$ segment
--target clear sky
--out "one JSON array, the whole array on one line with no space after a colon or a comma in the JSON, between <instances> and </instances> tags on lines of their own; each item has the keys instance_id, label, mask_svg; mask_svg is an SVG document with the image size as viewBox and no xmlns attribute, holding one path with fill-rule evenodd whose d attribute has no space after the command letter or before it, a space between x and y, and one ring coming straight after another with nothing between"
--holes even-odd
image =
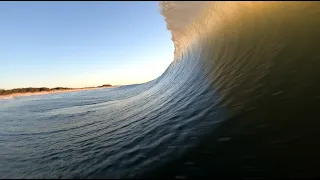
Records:
<instances>
[{"instance_id":1,"label":"clear sky","mask_svg":"<svg viewBox=\"0 0 320 180\"><path fill-rule=\"evenodd\" d=\"M170 33L166 28L164 18L159 14L158 2L68 2L59 1L55 2L0 2L0 88L7 89L25 87L54 87L58 86L73 87L99 86L106 83L117 85L140 83L154 79L162 74L173 60L173 46Z\"/></svg>"}]
</instances>

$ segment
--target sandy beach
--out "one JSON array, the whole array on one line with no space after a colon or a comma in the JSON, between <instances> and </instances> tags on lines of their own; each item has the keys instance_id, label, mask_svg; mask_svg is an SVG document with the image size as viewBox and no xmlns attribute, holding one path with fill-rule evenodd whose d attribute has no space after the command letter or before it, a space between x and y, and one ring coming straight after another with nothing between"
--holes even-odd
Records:
<instances>
[{"instance_id":1,"label":"sandy beach","mask_svg":"<svg viewBox=\"0 0 320 180\"><path fill-rule=\"evenodd\" d=\"M40 92L35 92L31 93L33 92L21 93L17 93L6 95L0 95L0 99L9 99L17 97L26 96L31 96L51 94L67 92L72 92L88 90L98 89L105 88L114 88L117 86L113 86L111 87L100 87L84 88L78 88L63 90L55 90Z\"/></svg>"}]
</instances>

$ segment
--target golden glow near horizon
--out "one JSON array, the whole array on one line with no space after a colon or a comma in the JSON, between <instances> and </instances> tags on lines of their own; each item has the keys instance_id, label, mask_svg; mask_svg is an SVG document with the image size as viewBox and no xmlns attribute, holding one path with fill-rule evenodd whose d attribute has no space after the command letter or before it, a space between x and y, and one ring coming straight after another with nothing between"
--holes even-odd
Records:
<instances>
[{"instance_id":1,"label":"golden glow near horizon","mask_svg":"<svg viewBox=\"0 0 320 180\"><path fill-rule=\"evenodd\" d=\"M62 79L44 78L40 76L36 78L28 79L28 77L23 77L19 76L19 79L12 78L14 81L19 82L19 86L15 86L4 88L5 89L23 88L30 87L49 87L47 88L62 87L78 88L87 87L94 87L99 86L105 84L117 85L121 85L138 84L147 82L153 80L162 75L168 67L173 60L173 53L169 51L166 58L165 56L159 57L155 57L148 61L143 61L131 64L121 68L108 69L108 67L101 67L98 69L91 70L85 69L76 73L69 74Z\"/></svg>"},{"instance_id":2,"label":"golden glow near horizon","mask_svg":"<svg viewBox=\"0 0 320 180\"><path fill-rule=\"evenodd\" d=\"M87 87L94 87L99 86L105 84L117 85L121 85L138 84L147 82L153 80L162 75L171 63L173 59L173 53L169 53L171 57L155 57L153 61L138 63L132 65L128 65L126 68L116 69L101 68L97 70L93 71L85 71L81 73L77 74L71 74L62 79L59 79L58 84L56 80L50 79L44 78L46 79L29 79L32 81L24 81L23 77L19 78L19 82L26 82L21 84L18 86L10 87L5 89L23 88L30 87L49 87L47 88L62 87L78 88Z\"/></svg>"},{"instance_id":3,"label":"golden glow near horizon","mask_svg":"<svg viewBox=\"0 0 320 180\"><path fill-rule=\"evenodd\" d=\"M101 82L105 81L110 82L110 84L119 85L123 85L141 83L147 82L153 80L162 75L162 74L167 68L170 64L173 59L174 58L170 58L168 62L168 60L151 62L146 64L147 63L141 64L137 64L133 66L128 67L124 69L118 70L108 73L108 72L103 76L99 78L96 80Z\"/></svg>"},{"instance_id":4,"label":"golden glow near horizon","mask_svg":"<svg viewBox=\"0 0 320 180\"><path fill-rule=\"evenodd\" d=\"M162 75L168 67L173 60L173 53L169 52L169 57L156 57L146 63L145 61L142 63L136 63L133 65L128 65L127 67L119 69L115 69L109 70L111 69L100 70L93 72L89 74L84 74L76 77L80 80L73 82L71 85L70 82L67 78L61 82L61 86L63 85L69 87L76 87L74 88L85 87L98 86L104 84L121 85L138 84L147 82L153 80ZM75 77L69 77L73 79Z\"/></svg>"}]
</instances>

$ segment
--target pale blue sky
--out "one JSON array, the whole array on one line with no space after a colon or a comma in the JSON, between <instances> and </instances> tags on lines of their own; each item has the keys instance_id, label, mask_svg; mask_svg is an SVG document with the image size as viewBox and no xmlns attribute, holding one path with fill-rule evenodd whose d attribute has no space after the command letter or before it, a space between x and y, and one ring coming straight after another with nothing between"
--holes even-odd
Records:
<instances>
[{"instance_id":1,"label":"pale blue sky","mask_svg":"<svg viewBox=\"0 0 320 180\"><path fill-rule=\"evenodd\" d=\"M0 88L9 89L23 87L54 87L58 86L75 87L95 86L108 83L116 85L138 83L149 81L161 75L172 61L173 57L173 46L170 33L166 28L164 18L159 14L158 2L68 2L58 1L56 2L0 2Z\"/></svg>"}]
</instances>

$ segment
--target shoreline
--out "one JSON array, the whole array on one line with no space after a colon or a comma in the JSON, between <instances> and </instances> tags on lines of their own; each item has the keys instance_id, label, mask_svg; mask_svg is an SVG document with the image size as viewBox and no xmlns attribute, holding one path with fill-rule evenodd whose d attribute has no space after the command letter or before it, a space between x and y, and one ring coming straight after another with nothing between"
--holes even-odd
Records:
<instances>
[{"instance_id":1,"label":"shoreline","mask_svg":"<svg viewBox=\"0 0 320 180\"><path fill-rule=\"evenodd\" d=\"M0 100L5 99L10 99L18 97L31 96L36 96L49 94L53 94L67 92L73 92L89 90L105 88L115 88L118 86L113 86L109 87L102 87L82 88L78 88L62 90L54 90L39 92L33 92L19 93L15 93L7 95L0 95Z\"/></svg>"}]
</instances>

